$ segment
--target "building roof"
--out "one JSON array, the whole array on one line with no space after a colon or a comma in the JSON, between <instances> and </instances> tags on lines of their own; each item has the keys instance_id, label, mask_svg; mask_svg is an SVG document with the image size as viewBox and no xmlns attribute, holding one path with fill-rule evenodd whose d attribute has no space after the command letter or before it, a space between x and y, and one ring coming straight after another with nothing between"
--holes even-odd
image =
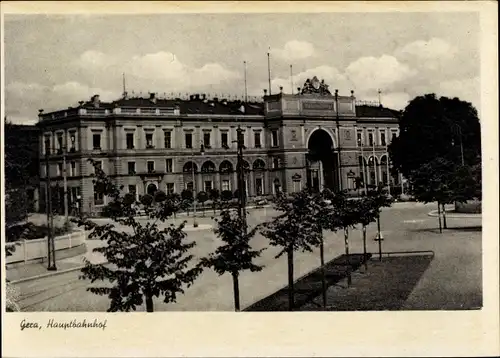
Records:
<instances>
[{"instance_id":1,"label":"building roof","mask_svg":"<svg viewBox=\"0 0 500 358\"><path fill-rule=\"evenodd\" d=\"M356 117L366 117L395 118L399 118L400 112L389 108L381 106L360 105L356 105Z\"/></svg>"}]
</instances>

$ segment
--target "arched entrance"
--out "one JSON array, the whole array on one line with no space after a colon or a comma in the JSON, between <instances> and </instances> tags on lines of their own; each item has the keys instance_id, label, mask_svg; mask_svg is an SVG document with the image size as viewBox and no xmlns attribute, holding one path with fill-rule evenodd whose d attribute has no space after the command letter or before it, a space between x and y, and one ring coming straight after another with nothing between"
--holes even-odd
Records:
<instances>
[{"instance_id":1,"label":"arched entrance","mask_svg":"<svg viewBox=\"0 0 500 358\"><path fill-rule=\"evenodd\" d=\"M147 194L152 195L150 196L154 196L154 194L155 194L157 190L157 186L154 184L152 183L147 186Z\"/></svg>"},{"instance_id":2,"label":"arched entrance","mask_svg":"<svg viewBox=\"0 0 500 358\"><path fill-rule=\"evenodd\" d=\"M318 129L312 133L308 141L308 152L306 160L307 168L307 186L316 190L321 190L324 188L328 188L334 191L339 191L338 160L338 153L334 153L334 144L331 136L324 129Z\"/></svg>"}]
</instances>

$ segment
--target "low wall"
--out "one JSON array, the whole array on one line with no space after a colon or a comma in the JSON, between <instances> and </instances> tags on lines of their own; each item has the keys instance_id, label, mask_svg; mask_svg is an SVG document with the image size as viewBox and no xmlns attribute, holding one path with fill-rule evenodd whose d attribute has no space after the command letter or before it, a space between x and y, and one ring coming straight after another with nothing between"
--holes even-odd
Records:
<instances>
[{"instance_id":1,"label":"low wall","mask_svg":"<svg viewBox=\"0 0 500 358\"><path fill-rule=\"evenodd\" d=\"M25 240L6 244L9 246L15 246L15 250L12 254L6 258L6 263L9 264L32 261L34 260L47 258L47 237L33 240ZM83 231L77 231L70 234L55 237L54 241L55 249L56 251L72 249L85 244L86 238L86 233Z\"/></svg>"},{"instance_id":2,"label":"low wall","mask_svg":"<svg viewBox=\"0 0 500 358\"><path fill-rule=\"evenodd\" d=\"M456 202L455 205L455 211L459 213L481 213L482 211L482 202L480 201L472 200L464 203L460 203Z\"/></svg>"}]
</instances>

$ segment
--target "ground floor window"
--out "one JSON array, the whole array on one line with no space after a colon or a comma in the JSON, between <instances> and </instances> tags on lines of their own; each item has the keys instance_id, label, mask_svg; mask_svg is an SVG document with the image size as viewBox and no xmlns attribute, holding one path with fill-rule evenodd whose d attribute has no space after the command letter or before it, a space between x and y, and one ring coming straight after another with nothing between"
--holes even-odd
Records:
<instances>
[{"instance_id":1,"label":"ground floor window","mask_svg":"<svg viewBox=\"0 0 500 358\"><path fill-rule=\"evenodd\" d=\"M97 192L95 186L94 189L94 205L104 205L104 194L100 192Z\"/></svg>"},{"instance_id":2,"label":"ground floor window","mask_svg":"<svg viewBox=\"0 0 500 358\"><path fill-rule=\"evenodd\" d=\"M133 197L137 199L137 194L136 185L128 185L128 193L132 194L133 195L135 196Z\"/></svg>"},{"instance_id":3,"label":"ground floor window","mask_svg":"<svg viewBox=\"0 0 500 358\"><path fill-rule=\"evenodd\" d=\"M256 178L255 185L255 192L257 196L259 196L263 195L263 182L262 178Z\"/></svg>"},{"instance_id":4,"label":"ground floor window","mask_svg":"<svg viewBox=\"0 0 500 358\"><path fill-rule=\"evenodd\" d=\"M186 185L186 190L193 192L194 186L193 182L187 182Z\"/></svg>"},{"instance_id":5,"label":"ground floor window","mask_svg":"<svg viewBox=\"0 0 500 358\"><path fill-rule=\"evenodd\" d=\"M222 180L222 187L221 185L222 191L224 191L231 190L230 185L230 181L228 180Z\"/></svg>"},{"instance_id":6,"label":"ground floor window","mask_svg":"<svg viewBox=\"0 0 500 358\"><path fill-rule=\"evenodd\" d=\"M173 194L175 189L174 183L167 183L166 186L166 193L169 194Z\"/></svg>"},{"instance_id":7,"label":"ground floor window","mask_svg":"<svg viewBox=\"0 0 500 358\"><path fill-rule=\"evenodd\" d=\"M204 190L207 194L208 193L212 190L212 181L208 180L204 181Z\"/></svg>"}]
</instances>

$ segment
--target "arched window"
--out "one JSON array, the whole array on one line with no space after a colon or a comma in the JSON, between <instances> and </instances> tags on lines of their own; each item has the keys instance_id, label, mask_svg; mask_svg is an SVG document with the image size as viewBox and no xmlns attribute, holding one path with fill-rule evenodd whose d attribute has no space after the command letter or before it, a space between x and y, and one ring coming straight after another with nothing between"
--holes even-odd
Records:
<instances>
[{"instance_id":1,"label":"arched window","mask_svg":"<svg viewBox=\"0 0 500 358\"><path fill-rule=\"evenodd\" d=\"M243 160L242 163L243 167L245 172L249 172L251 169L250 164L245 160Z\"/></svg>"},{"instance_id":2,"label":"arched window","mask_svg":"<svg viewBox=\"0 0 500 358\"><path fill-rule=\"evenodd\" d=\"M227 160L224 160L220 165L219 169L221 173L229 173L233 172L233 167L232 163Z\"/></svg>"},{"instance_id":3,"label":"arched window","mask_svg":"<svg viewBox=\"0 0 500 358\"><path fill-rule=\"evenodd\" d=\"M215 164L211 161L208 161L204 162L201 168L201 172L204 173L212 173L216 172L216 168Z\"/></svg>"},{"instance_id":4,"label":"arched window","mask_svg":"<svg viewBox=\"0 0 500 358\"><path fill-rule=\"evenodd\" d=\"M253 165L253 169L257 171L261 170L265 170L265 163L262 159L258 159L254 161Z\"/></svg>"},{"instance_id":5,"label":"arched window","mask_svg":"<svg viewBox=\"0 0 500 358\"><path fill-rule=\"evenodd\" d=\"M197 166L194 162L190 161L186 163L185 164L183 168L183 172L186 173L192 173L194 169L194 172L196 172L198 171Z\"/></svg>"}]
</instances>

